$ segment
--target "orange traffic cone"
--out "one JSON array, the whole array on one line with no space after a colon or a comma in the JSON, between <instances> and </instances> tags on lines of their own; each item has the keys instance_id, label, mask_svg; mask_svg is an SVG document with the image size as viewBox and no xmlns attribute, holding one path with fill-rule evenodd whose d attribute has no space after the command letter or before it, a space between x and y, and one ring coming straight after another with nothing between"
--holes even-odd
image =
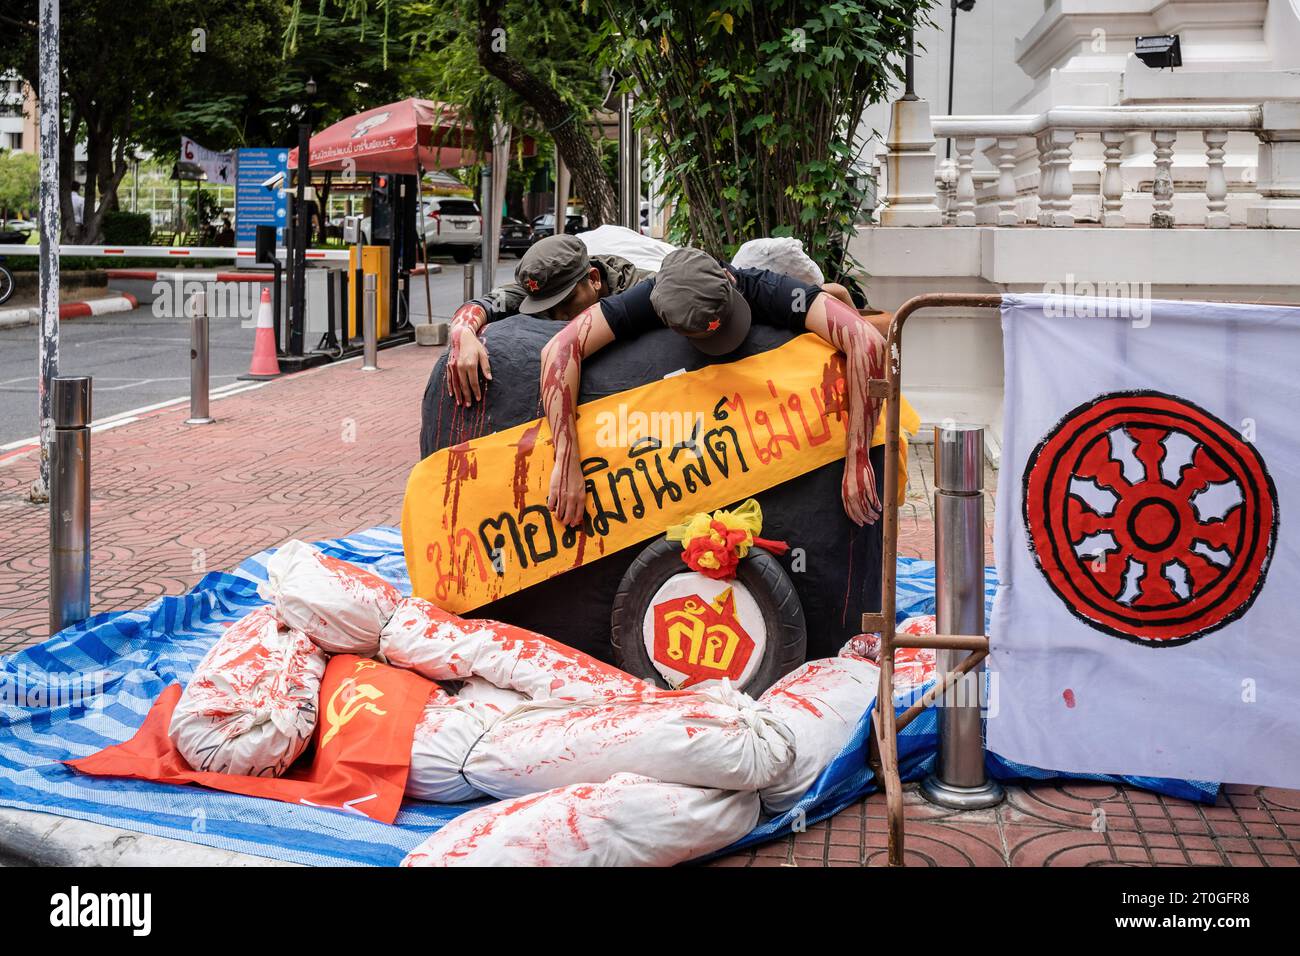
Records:
<instances>
[{"instance_id":1,"label":"orange traffic cone","mask_svg":"<svg viewBox=\"0 0 1300 956\"><path fill-rule=\"evenodd\" d=\"M263 284L257 320L253 355L248 373L238 377L245 380L266 380L278 377L281 373L277 359L271 302L270 288Z\"/></svg>"}]
</instances>

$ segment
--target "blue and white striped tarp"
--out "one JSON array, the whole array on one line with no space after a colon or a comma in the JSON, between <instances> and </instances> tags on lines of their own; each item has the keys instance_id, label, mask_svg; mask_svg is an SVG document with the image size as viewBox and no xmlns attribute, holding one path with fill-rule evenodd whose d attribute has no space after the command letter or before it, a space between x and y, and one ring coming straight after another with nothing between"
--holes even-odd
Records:
<instances>
[{"instance_id":1,"label":"blue and white striped tarp","mask_svg":"<svg viewBox=\"0 0 1300 956\"><path fill-rule=\"evenodd\" d=\"M87 755L132 737L159 693L172 682L188 683L194 667L228 624L263 603L256 592L271 551L250 557L231 573L209 573L188 595L161 598L142 610L99 614L37 646L0 657L0 805L92 821L122 828L291 862L332 865L392 865L444 823L475 804L447 806L408 801L392 826L339 812L183 786L75 774L60 761ZM834 813L874 787L865 760L869 713L850 743L790 813L762 824L738 846L773 838L800 820L809 824ZM329 555L367 566L409 594L399 530L379 526L364 533L318 544ZM898 575L899 617L933 612L933 563L901 558ZM908 726L900 737L900 763L908 779L925 774L934 756L936 721L931 711ZM1215 786L1149 780L1142 785L1195 798L1213 800ZM991 759L991 768L999 775L1053 776ZM990 604L995 583L990 569L985 592Z\"/></svg>"}]
</instances>

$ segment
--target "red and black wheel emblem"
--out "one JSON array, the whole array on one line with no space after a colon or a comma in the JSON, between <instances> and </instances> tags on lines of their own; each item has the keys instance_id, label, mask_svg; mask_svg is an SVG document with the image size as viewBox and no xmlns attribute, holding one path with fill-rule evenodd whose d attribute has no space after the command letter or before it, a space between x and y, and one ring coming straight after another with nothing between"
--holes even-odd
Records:
<instances>
[{"instance_id":1,"label":"red and black wheel emblem","mask_svg":"<svg viewBox=\"0 0 1300 956\"><path fill-rule=\"evenodd\" d=\"M1051 587L1075 615L1096 629L1148 646L1175 646L1200 638L1245 614L1263 585L1272 554L1278 520L1276 489L1257 450L1222 420L1186 400L1154 391L1107 393L1072 410L1048 434L1029 458L1024 477L1024 516L1032 553Z\"/></svg>"}]
</instances>

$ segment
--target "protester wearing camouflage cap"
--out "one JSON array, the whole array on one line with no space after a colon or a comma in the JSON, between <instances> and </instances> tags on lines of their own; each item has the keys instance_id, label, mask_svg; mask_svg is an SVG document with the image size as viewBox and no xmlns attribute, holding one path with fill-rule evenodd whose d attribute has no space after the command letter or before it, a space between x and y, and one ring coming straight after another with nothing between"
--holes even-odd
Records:
<instances>
[{"instance_id":1,"label":"protester wearing camouflage cap","mask_svg":"<svg viewBox=\"0 0 1300 956\"><path fill-rule=\"evenodd\" d=\"M538 240L520 259L513 282L494 289L486 296L471 300L460 307L452 318L446 378L448 391L459 405L469 405L483 397L480 379L491 380L489 357L479 334L488 323L520 313L566 322L605 296L622 292L653 273L638 268L626 259L612 255L589 255L582 240L573 235L555 235Z\"/></svg>"}]
</instances>

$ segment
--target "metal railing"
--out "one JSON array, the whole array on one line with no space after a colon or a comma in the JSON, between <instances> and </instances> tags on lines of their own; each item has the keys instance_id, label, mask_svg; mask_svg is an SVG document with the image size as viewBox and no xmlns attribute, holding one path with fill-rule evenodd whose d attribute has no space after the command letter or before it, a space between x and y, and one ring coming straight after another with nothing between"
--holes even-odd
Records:
<instances>
[{"instance_id":1,"label":"metal railing","mask_svg":"<svg viewBox=\"0 0 1300 956\"><path fill-rule=\"evenodd\" d=\"M898 496L901 423L900 402L901 398L902 332L907 319L919 309L939 307L998 309L1001 304L1001 295L938 293L918 296L907 301L895 312L889 331L886 354L890 357L885 379L874 379L868 384L872 397L885 399L885 446L881 586L881 613L863 615L862 632L880 634L879 664L880 676L872 722L870 762L885 791L888 827L888 857L890 865L902 865L904 857L904 813L896 734L943 694L946 689L985 660L989 647L989 639L981 634L939 634L928 636L898 634L896 621L899 520ZM951 673L937 674L934 686L900 715L894 709L894 651L902 647L943 649L970 652Z\"/></svg>"}]
</instances>

